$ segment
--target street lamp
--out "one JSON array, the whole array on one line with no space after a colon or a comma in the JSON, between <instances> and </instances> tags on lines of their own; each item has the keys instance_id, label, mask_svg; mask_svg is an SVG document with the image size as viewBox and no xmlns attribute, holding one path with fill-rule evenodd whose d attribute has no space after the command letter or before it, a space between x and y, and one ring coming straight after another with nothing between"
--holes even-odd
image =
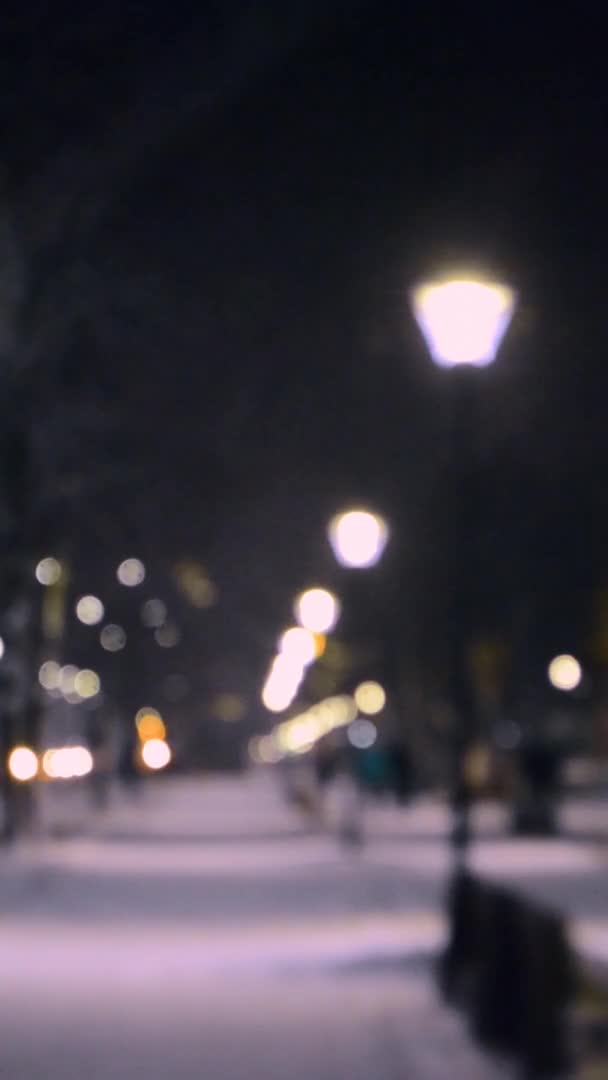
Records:
<instances>
[{"instance_id":1,"label":"street lamp","mask_svg":"<svg viewBox=\"0 0 608 1080\"><path fill-rule=\"evenodd\" d=\"M410 297L413 313L434 363L442 368L484 368L494 361L515 309L517 295L507 284L462 274L422 283L412 290ZM450 635L449 650L451 697L456 714L456 742L453 764L454 772L451 795L454 815L453 838L454 845L465 847L469 838L470 791L466 770L467 758L473 736L472 714L474 710L466 653L470 600L466 595L467 583L464 562L470 546L470 525L466 509L470 496L468 478L475 468L470 440L474 419L469 395L473 390L463 373L454 385L452 436L455 441L450 459L458 468L463 489L454 491L453 520L452 527L456 534L452 550L457 553L458 565L452 566Z\"/></svg>"},{"instance_id":2,"label":"street lamp","mask_svg":"<svg viewBox=\"0 0 608 1080\"><path fill-rule=\"evenodd\" d=\"M502 283L481 281L462 277L420 284L412 291L411 299L414 315L434 361L439 367L451 367L463 364L485 366L492 363L513 315L516 299L514 291Z\"/></svg>"},{"instance_id":3,"label":"street lamp","mask_svg":"<svg viewBox=\"0 0 608 1080\"><path fill-rule=\"evenodd\" d=\"M379 515L364 509L354 508L335 515L331 520L328 527L328 536L336 560L345 568L366 569L377 564L382 557L388 538L388 528L384 519Z\"/></svg>"}]
</instances>

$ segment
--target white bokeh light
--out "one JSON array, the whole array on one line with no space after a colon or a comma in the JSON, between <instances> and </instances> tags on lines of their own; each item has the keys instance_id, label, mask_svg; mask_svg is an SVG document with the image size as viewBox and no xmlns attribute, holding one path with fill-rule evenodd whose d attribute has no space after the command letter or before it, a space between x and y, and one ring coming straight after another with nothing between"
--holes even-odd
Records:
<instances>
[{"instance_id":1,"label":"white bokeh light","mask_svg":"<svg viewBox=\"0 0 608 1080\"><path fill-rule=\"evenodd\" d=\"M58 583L62 575L62 568L61 563L55 558L50 556L41 559L37 565L35 573L39 583L45 586L50 586Z\"/></svg>"},{"instance_id":2,"label":"white bokeh light","mask_svg":"<svg viewBox=\"0 0 608 1080\"><path fill-rule=\"evenodd\" d=\"M513 315L516 299L514 291L502 284L463 279L456 279L422 284L413 290L411 299L414 315L435 363L445 368L461 364L484 366L493 361Z\"/></svg>"},{"instance_id":3,"label":"white bokeh light","mask_svg":"<svg viewBox=\"0 0 608 1080\"><path fill-rule=\"evenodd\" d=\"M267 709L272 712L282 712L292 703L298 691L304 676L304 667L298 658L281 652L273 661L268 677L262 691L262 702Z\"/></svg>"},{"instance_id":4,"label":"white bokeh light","mask_svg":"<svg viewBox=\"0 0 608 1080\"><path fill-rule=\"evenodd\" d=\"M147 768L154 771L159 771L166 767L171 761L171 750L168 744L164 739L158 738L153 738L148 740L142 745L141 752L142 759Z\"/></svg>"},{"instance_id":5,"label":"white bokeh light","mask_svg":"<svg viewBox=\"0 0 608 1080\"><path fill-rule=\"evenodd\" d=\"M328 590L321 588L313 588L305 591L297 597L294 606L294 614L301 627L316 634L327 634L335 627L340 615L340 607L338 599Z\"/></svg>"},{"instance_id":6,"label":"white bokeh light","mask_svg":"<svg viewBox=\"0 0 608 1080\"><path fill-rule=\"evenodd\" d=\"M289 628L282 634L278 644L279 652L287 656L291 657L303 667L307 666L315 660L317 653L317 645L315 634L310 630L302 626Z\"/></svg>"},{"instance_id":7,"label":"white bokeh light","mask_svg":"<svg viewBox=\"0 0 608 1080\"><path fill-rule=\"evenodd\" d=\"M131 557L124 560L119 566L117 572L119 583L127 587L136 587L144 582L146 574L145 566L140 559Z\"/></svg>"},{"instance_id":8,"label":"white bokeh light","mask_svg":"<svg viewBox=\"0 0 608 1080\"><path fill-rule=\"evenodd\" d=\"M97 597L93 595L85 595L80 598L76 605L76 614L79 621L86 625L92 626L97 624L103 620L105 610L102 601Z\"/></svg>"},{"instance_id":9,"label":"white bokeh light","mask_svg":"<svg viewBox=\"0 0 608 1080\"><path fill-rule=\"evenodd\" d=\"M351 723L347 729L347 737L352 746L358 749L368 749L377 741L377 729L374 723L368 719L358 718Z\"/></svg>"},{"instance_id":10,"label":"white bokeh light","mask_svg":"<svg viewBox=\"0 0 608 1080\"><path fill-rule=\"evenodd\" d=\"M562 654L554 658L549 665L548 670L548 676L551 683L555 688L560 690L569 691L576 689L579 685L582 679L582 669L580 663L574 656L567 654Z\"/></svg>"},{"instance_id":11,"label":"white bokeh light","mask_svg":"<svg viewBox=\"0 0 608 1080\"><path fill-rule=\"evenodd\" d=\"M330 543L336 559L340 564L348 568L365 569L376 565L382 557L388 538L388 526L381 516L362 509L353 509L334 516L329 524L328 533Z\"/></svg>"}]
</instances>

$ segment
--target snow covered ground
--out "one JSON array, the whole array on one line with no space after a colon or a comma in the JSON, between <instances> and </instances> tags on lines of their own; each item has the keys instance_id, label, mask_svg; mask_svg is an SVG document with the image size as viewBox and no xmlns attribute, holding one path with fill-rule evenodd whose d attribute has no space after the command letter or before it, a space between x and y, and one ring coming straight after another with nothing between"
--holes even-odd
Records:
<instances>
[{"instance_id":1,"label":"snow covered ground","mask_svg":"<svg viewBox=\"0 0 608 1080\"><path fill-rule=\"evenodd\" d=\"M137 1080L245 1079L394 1080L455 1076L486 1080L510 1074L482 1057L468 1042L459 1016L439 1006L429 967L445 933L440 908L449 867L445 810L428 799L411 808L380 807L368 814L368 842L359 850L343 849L334 836L285 806L272 779L259 772L242 779L157 779L132 802L121 796L97 819L73 795L62 809L60 793L53 813L77 814L81 829L69 839L40 839L0 857L0 954L2 958L2 1006L0 1012L0 1077L10 1080ZM596 853L585 844L516 845L501 838L499 817L489 810L481 825L487 834L472 856L487 872L530 879L543 853L545 870L537 876L568 892L568 881L587 882L592 894L598 865Z\"/></svg>"}]
</instances>

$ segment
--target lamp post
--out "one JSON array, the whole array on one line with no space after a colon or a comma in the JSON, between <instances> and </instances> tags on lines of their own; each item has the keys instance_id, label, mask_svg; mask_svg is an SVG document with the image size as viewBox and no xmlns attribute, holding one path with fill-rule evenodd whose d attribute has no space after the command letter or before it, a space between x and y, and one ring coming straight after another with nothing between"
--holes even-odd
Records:
<instances>
[{"instance_id":1,"label":"lamp post","mask_svg":"<svg viewBox=\"0 0 608 1080\"><path fill-rule=\"evenodd\" d=\"M475 389L468 372L453 370L453 404L450 466L456 472L452 486L451 525L453 560L450 569L450 605L447 648L451 705L456 716L452 760L451 799L453 815L452 843L464 849L470 837L470 788L466 773L467 754L475 734L474 715L474 696L470 684L467 651L471 621L469 607L467 564L471 526L467 509L468 497L471 493L469 478L476 465L470 441L475 420L471 397ZM413 313L434 363L443 369L484 368L495 360L500 344L512 318L516 302L515 292L504 284L463 275L422 283L413 290L410 297Z\"/></svg>"}]
</instances>

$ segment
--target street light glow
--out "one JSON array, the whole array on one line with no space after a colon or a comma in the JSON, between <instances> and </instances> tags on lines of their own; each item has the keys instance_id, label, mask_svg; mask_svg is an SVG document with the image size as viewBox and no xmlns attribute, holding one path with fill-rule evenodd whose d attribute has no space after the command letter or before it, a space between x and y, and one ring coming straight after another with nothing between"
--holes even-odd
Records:
<instances>
[{"instance_id":1,"label":"street light glow","mask_svg":"<svg viewBox=\"0 0 608 1080\"><path fill-rule=\"evenodd\" d=\"M413 291L411 298L413 313L435 363L443 368L462 364L485 366L493 361L513 315L516 299L514 291L502 284L464 279L454 279L418 285Z\"/></svg>"},{"instance_id":2,"label":"street light glow","mask_svg":"<svg viewBox=\"0 0 608 1080\"><path fill-rule=\"evenodd\" d=\"M87 747L80 745L50 748L43 754L42 767L45 774L49 779L66 779L80 778L89 774L93 769L94 764L92 754Z\"/></svg>"},{"instance_id":3,"label":"street light glow","mask_svg":"<svg viewBox=\"0 0 608 1080\"><path fill-rule=\"evenodd\" d=\"M554 658L549 665L548 672L548 676L551 683L555 688L560 690L569 691L576 689L579 685L582 679L582 669L580 663L574 656L567 654L562 654Z\"/></svg>"},{"instance_id":4,"label":"street light glow","mask_svg":"<svg viewBox=\"0 0 608 1080\"><path fill-rule=\"evenodd\" d=\"M382 557L388 538L388 526L381 516L362 509L353 509L333 516L328 528L329 540L336 559L341 565L351 568L365 569L374 566Z\"/></svg>"},{"instance_id":5,"label":"street light glow","mask_svg":"<svg viewBox=\"0 0 608 1080\"><path fill-rule=\"evenodd\" d=\"M301 627L315 634L327 634L334 628L339 618L340 612L339 600L328 590L321 588L312 588L299 595L294 603L294 614Z\"/></svg>"},{"instance_id":6,"label":"street light glow","mask_svg":"<svg viewBox=\"0 0 608 1080\"><path fill-rule=\"evenodd\" d=\"M143 708L138 711L135 722L140 740L144 743L153 739L160 740L165 740L167 732L165 724L157 710L147 708Z\"/></svg>"},{"instance_id":7,"label":"street light glow","mask_svg":"<svg viewBox=\"0 0 608 1080\"><path fill-rule=\"evenodd\" d=\"M38 760L36 755L33 750L26 746L17 746L10 752L7 762L9 772L12 777L19 782L26 782L34 779L38 771Z\"/></svg>"},{"instance_id":8,"label":"street light glow","mask_svg":"<svg viewBox=\"0 0 608 1080\"><path fill-rule=\"evenodd\" d=\"M303 626L289 628L283 633L279 641L279 653L292 658L296 662L304 668L313 662L317 655L317 641L314 633Z\"/></svg>"},{"instance_id":9,"label":"street light glow","mask_svg":"<svg viewBox=\"0 0 608 1080\"><path fill-rule=\"evenodd\" d=\"M304 667L298 659L286 654L280 653L273 661L268 677L262 691L262 702L267 709L272 712L282 712L291 704L297 693L304 676Z\"/></svg>"},{"instance_id":10,"label":"street light glow","mask_svg":"<svg viewBox=\"0 0 608 1080\"><path fill-rule=\"evenodd\" d=\"M146 741L142 746L141 753L142 759L147 768L154 771L159 771L166 767L170 762L172 757L170 747L164 739L160 738L154 738Z\"/></svg>"}]
</instances>

